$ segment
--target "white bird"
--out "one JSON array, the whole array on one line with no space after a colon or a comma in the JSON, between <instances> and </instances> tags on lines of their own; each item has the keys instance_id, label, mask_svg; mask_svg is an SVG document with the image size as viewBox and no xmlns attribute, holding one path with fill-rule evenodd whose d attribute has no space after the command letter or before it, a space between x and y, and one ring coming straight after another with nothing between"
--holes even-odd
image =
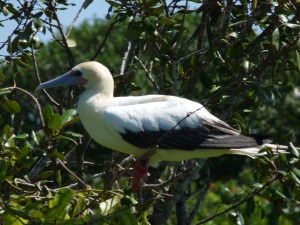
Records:
<instances>
[{"instance_id":1,"label":"white bird","mask_svg":"<svg viewBox=\"0 0 300 225\"><path fill-rule=\"evenodd\" d=\"M92 138L98 143L104 146L117 151L133 155L138 157L144 154L146 150L156 145L157 147L155 154L152 155L149 160L150 165L156 166L159 161L178 161L196 158L205 158L214 157L226 154L246 155L252 157L256 157L265 153L260 150L266 147L271 149L275 152L285 152L286 147L270 144L268 140L264 140L258 137L241 135L238 131L211 114L200 104L180 97L161 95L152 95L133 97L113 97L114 83L113 78L110 72L104 65L94 62L85 62L78 65L65 74L47 82L40 84L37 89L42 89L64 85L82 85L86 88L79 98L77 108L80 119L84 127Z\"/></svg>"}]
</instances>

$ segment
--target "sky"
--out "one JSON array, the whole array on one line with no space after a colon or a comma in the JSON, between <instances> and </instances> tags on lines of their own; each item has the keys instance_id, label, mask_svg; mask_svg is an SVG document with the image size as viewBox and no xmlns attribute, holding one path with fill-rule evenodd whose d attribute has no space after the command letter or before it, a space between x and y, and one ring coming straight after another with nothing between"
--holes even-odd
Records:
<instances>
[{"instance_id":1,"label":"sky","mask_svg":"<svg viewBox=\"0 0 300 225\"><path fill-rule=\"evenodd\" d=\"M87 20L95 18L105 18L108 10L109 6L107 2L103 0L93 0L91 4L88 7L88 8L82 11L79 17L76 21L75 26L78 25L87 19ZM84 0L70 0L67 2L74 4L74 6L69 6L67 10L62 10L58 12L58 16L64 28L67 29L72 22L77 13L81 6ZM17 23L13 21L7 21L3 23L4 27L0 27L0 46L7 38L12 32L16 28ZM38 33L38 37L40 38L42 42L47 42L51 40L51 35L48 30L45 35ZM2 13L0 13L0 21L1 21L12 15L10 13L7 17ZM6 51L6 47L0 50L0 56L7 55Z\"/></svg>"}]
</instances>

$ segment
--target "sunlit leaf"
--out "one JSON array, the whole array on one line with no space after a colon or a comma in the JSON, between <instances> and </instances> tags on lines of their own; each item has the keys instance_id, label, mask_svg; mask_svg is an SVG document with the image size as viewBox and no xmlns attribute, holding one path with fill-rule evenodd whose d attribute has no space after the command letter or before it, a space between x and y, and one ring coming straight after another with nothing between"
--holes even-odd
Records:
<instances>
[{"instance_id":1,"label":"sunlit leaf","mask_svg":"<svg viewBox=\"0 0 300 225\"><path fill-rule=\"evenodd\" d=\"M61 188L56 194L52 203L52 206L47 213L45 217L45 222L52 222L65 219L68 207L75 194L76 193L72 190L68 188Z\"/></svg>"},{"instance_id":2,"label":"sunlit leaf","mask_svg":"<svg viewBox=\"0 0 300 225\"><path fill-rule=\"evenodd\" d=\"M77 44L75 40L71 39L67 39L67 44L69 48L72 48L76 46Z\"/></svg>"},{"instance_id":3,"label":"sunlit leaf","mask_svg":"<svg viewBox=\"0 0 300 225\"><path fill-rule=\"evenodd\" d=\"M300 25L299 24L289 23L284 23L284 25L290 28L300 28Z\"/></svg>"},{"instance_id":4,"label":"sunlit leaf","mask_svg":"<svg viewBox=\"0 0 300 225\"><path fill-rule=\"evenodd\" d=\"M75 109L70 109L66 110L62 115L61 118L61 123L63 127L67 122L68 122L73 119L76 114L77 113Z\"/></svg>"},{"instance_id":5,"label":"sunlit leaf","mask_svg":"<svg viewBox=\"0 0 300 225\"><path fill-rule=\"evenodd\" d=\"M8 9L4 6L3 8L2 6L1 12L2 12L4 16L8 16L9 14L9 13Z\"/></svg>"},{"instance_id":6,"label":"sunlit leaf","mask_svg":"<svg viewBox=\"0 0 300 225\"><path fill-rule=\"evenodd\" d=\"M222 188L220 192L220 196L222 201L222 203L230 205L228 204L231 204L233 196L233 195L229 189L227 188Z\"/></svg>"},{"instance_id":7,"label":"sunlit leaf","mask_svg":"<svg viewBox=\"0 0 300 225\"><path fill-rule=\"evenodd\" d=\"M277 50L279 49L279 44L280 36L279 29L277 28L273 31L272 36L272 41L273 47L274 45Z\"/></svg>"},{"instance_id":8,"label":"sunlit leaf","mask_svg":"<svg viewBox=\"0 0 300 225\"><path fill-rule=\"evenodd\" d=\"M29 224L27 219L26 221L25 219L20 217L21 216L15 215L13 212L12 214L8 212L4 213L3 213L0 217L4 224L15 225L22 225Z\"/></svg>"},{"instance_id":9,"label":"sunlit leaf","mask_svg":"<svg viewBox=\"0 0 300 225\"><path fill-rule=\"evenodd\" d=\"M238 225L242 225L246 224L244 222L243 215L242 217L241 213L237 212L232 212L228 214L228 217L233 224Z\"/></svg>"},{"instance_id":10,"label":"sunlit leaf","mask_svg":"<svg viewBox=\"0 0 300 225\"><path fill-rule=\"evenodd\" d=\"M158 19L158 22L166 25L175 25L177 22L176 21L169 18L163 17L162 17Z\"/></svg>"},{"instance_id":11,"label":"sunlit leaf","mask_svg":"<svg viewBox=\"0 0 300 225\"><path fill-rule=\"evenodd\" d=\"M288 146L288 150L294 157L299 158L299 152L294 146L291 142L290 142Z\"/></svg>"},{"instance_id":12,"label":"sunlit leaf","mask_svg":"<svg viewBox=\"0 0 300 225\"><path fill-rule=\"evenodd\" d=\"M9 93L12 91L10 89L4 88L2 89L0 89L0 95L4 95Z\"/></svg>"},{"instance_id":13,"label":"sunlit leaf","mask_svg":"<svg viewBox=\"0 0 300 225\"><path fill-rule=\"evenodd\" d=\"M68 131L64 132L64 134L74 137L79 138L83 137L83 135L79 133L77 133L73 132Z\"/></svg>"},{"instance_id":14,"label":"sunlit leaf","mask_svg":"<svg viewBox=\"0 0 300 225\"><path fill-rule=\"evenodd\" d=\"M54 114L48 122L48 124L49 128L50 128L54 131L59 130L61 127L61 116L58 114Z\"/></svg>"},{"instance_id":15,"label":"sunlit leaf","mask_svg":"<svg viewBox=\"0 0 300 225\"><path fill-rule=\"evenodd\" d=\"M14 137L16 139L26 139L29 135L25 133L23 134L21 134Z\"/></svg>"},{"instance_id":16,"label":"sunlit leaf","mask_svg":"<svg viewBox=\"0 0 300 225\"><path fill-rule=\"evenodd\" d=\"M106 200L106 201L100 203L99 206L100 211L103 216L113 212L120 204L120 201L121 197L117 195L116 195L111 198Z\"/></svg>"},{"instance_id":17,"label":"sunlit leaf","mask_svg":"<svg viewBox=\"0 0 300 225\"><path fill-rule=\"evenodd\" d=\"M300 179L294 174L296 173L290 172L291 177L298 186L300 185Z\"/></svg>"},{"instance_id":18,"label":"sunlit leaf","mask_svg":"<svg viewBox=\"0 0 300 225\"><path fill-rule=\"evenodd\" d=\"M42 20L38 18L34 18L33 21L34 26L37 30L38 31L43 31L44 30L44 26L45 26L43 21Z\"/></svg>"}]
</instances>

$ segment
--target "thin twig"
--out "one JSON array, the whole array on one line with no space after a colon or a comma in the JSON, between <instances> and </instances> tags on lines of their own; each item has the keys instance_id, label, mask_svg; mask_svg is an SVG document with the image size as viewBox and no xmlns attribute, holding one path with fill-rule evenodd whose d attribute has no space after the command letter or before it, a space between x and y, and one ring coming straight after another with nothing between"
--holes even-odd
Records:
<instances>
[{"instance_id":1,"label":"thin twig","mask_svg":"<svg viewBox=\"0 0 300 225\"><path fill-rule=\"evenodd\" d=\"M158 190L163 188L179 180L183 177L187 176L192 170L194 168L190 167L188 168L179 174L175 176L171 176L173 177L161 183L157 184L145 184L143 187L143 189L148 190Z\"/></svg>"},{"instance_id":2,"label":"thin twig","mask_svg":"<svg viewBox=\"0 0 300 225\"><path fill-rule=\"evenodd\" d=\"M66 36L63 31L62 25L54 7L51 2L49 2L51 7L52 7L54 16L53 18L55 19L58 25L58 29L60 33L62 39L63 47L65 48L68 58L70 68L72 68L74 65L74 58L72 53L68 45L67 39Z\"/></svg>"},{"instance_id":3,"label":"thin twig","mask_svg":"<svg viewBox=\"0 0 300 225\"><path fill-rule=\"evenodd\" d=\"M205 53L209 50L209 47L208 47L198 50L195 51L177 60L180 62L188 59L193 56Z\"/></svg>"},{"instance_id":4,"label":"thin twig","mask_svg":"<svg viewBox=\"0 0 300 225\"><path fill-rule=\"evenodd\" d=\"M181 21L179 34L177 39L174 44L173 49L176 54L178 51L179 46L182 39L183 31L184 27L184 23L187 11L188 3L190 1L186 0L186 3L185 4L183 16Z\"/></svg>"},{"instance_id":5,"label":"thin twig","mask_svg":"<svg viewBox=\"0 0 300 225\"><path fill-rule=\"evenodd\" d=\"M206 183L206 187L204 189L200 194L200 195L197 200L196 204L195 204L193 209L189 216L188 221L187 219L186 225L190 225L197 214L198 211L201 206L210 187L210 173L208 168L208 179Z\"/></svg>"},{"instance_id":6,"label":"thin twig","mask_svg":"<svg viewBox=\"0 0 300 225\"><path fill-rule=\"evenodd\" d=\"M88 188L88 184L87 186L83 180L82 180L67 167L61 160L57 158L58 163L68 172L76 179L77 179L77 180L81 185L82 186L86 188Z\"/></svg>"},{"instance_id":7,"label":"thin twig","mask_svg":"<svg viewBox=\"0 0 300 225\"><path fill-rule=\"evenodd\" d=\"M146 68L142 61L136 56L135 57L135 58L140 64L145 72L147 76L147 77L154 87L159 93L160 89L158 85L153 78L150 71Z\"/></svg>"},{"instance_id":8,"label":"thin twig","mask_svg":"<svg viewBox=\"0 0 300 225\"><path fill-rule=\"evenodd\" d=\"M99 46L95 54L91 59L92 61L96 59L99 54L101 53L102 49L104 46L108 37L113 29L115 25L119 20L116 20L110 24L106 33L103 40Z\"/></svg>"},{"instance_id":9,"label":"thin twig","mask_svg":"<svg viewBox=\"0 0 300 225\"><path fill-rule=\"evenodd\" d=\"M185 120L190 117L190 116L203 108L203 106L202 106L191 112L187 113L187 114L184 118L179 121L170 129L163 134L144 154L137 159L139 161L145 160L148 161L152 155L154 155L156 153L156 149L159 148L160 143L161 143L166 136L167 136L173 131Z\"/></svg>"},{"instance_id":10,"label":"thin twig","mask_svg":"<svg viewBox=\"0 0 300 225\"><path fill-rule=\"evenodd\" d=\"M131 46L131 41L128 41L127 48L122 59L122 60L120 68L120 76L124 75L125 69L126 69L126 65L129 53L132 45Z\"/></svg>"},{"instance_id":11,"label":"thin twig","mask_svg":"<svg viewBox=\"0 0 300 225\"><path fill-rule=\"evenodd\" d=\"M41 107L36 97L29 92L19 87L14 86L12 87L3 88L2 90L17 90L22 92L29 96L32 100L36 103L38 111L41 121L43 128L45 125L42 112Z\"/></svg>"},{"instance_id":12,"label":"thin twig","mask_svg":"<svg viewBox=\"0 0 300 225\"><path fill-rule=\"evenodd\" d=\"M37 64L37 60L36 59L34 50L33 45L32 43L31 49L32 57L34 68L34 70L36 78L37 79L39 84L41 84L41 81L38 68ZM56 102L44 88L43 91L50 101L57 106L59 106L59 103Z\"/></svg>"},{"instance_id":13,"label":"thin twig","mask_svg":"<svg viewBox=\"0 0 300 225\"><path fill-rule=\"evenodd\" d=\"M79 17L80 14L84 8L85 5L88 0L85 0L75 16L68 29L66 36L66 38L68 38L74 25L76 21Z\"/></svg>"},{"instance_id":14,"label":"thin twig","mask_svg":"<svg viewBox=\"0 0 300 225\"><path fill-rule=\"evenodd\" d=\"M248 200L262 191L267 187L273 183L275 181L279 179L279 174L276 174L265 184L260 188L255 190L249 194L242 200L236 203L231 205L231 206L224 210L220 212L215 214L215 215L208 217L202 220L197 223L194 224L196 225L200 225L212 220L219 216L224 214L232 210L238 206L248 201Z\"/></svg>"}]
</instances>

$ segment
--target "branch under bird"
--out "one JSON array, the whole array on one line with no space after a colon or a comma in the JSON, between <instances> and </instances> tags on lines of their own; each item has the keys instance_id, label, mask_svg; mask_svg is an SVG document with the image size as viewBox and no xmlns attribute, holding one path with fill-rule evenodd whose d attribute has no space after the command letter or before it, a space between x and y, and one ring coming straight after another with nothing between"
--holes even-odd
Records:
<instances>
[{"instance_id":1,"label":"branch under bird","mask_svg":"<svg viewBox=\"0 0 300 225\"><path fill-rule=\"evenodd\" d=\"M226 154L245 155L253 158L267 153L261 150L267 147L275 153L285 153L288 147L271 144L269 140L265 140L259 137L242 135L236 130L207 111L201 104L179 97L163 95L152 95L133 97L114 97L114 83L113 78L109 70L103 65L97 62L93 61L79 64L65 74L47 82L40 84L36 89L43 89L65 85L82 85L86 88L79 98L77 105L78 114L83 125L89 134L97 143L114 150L140 157L150 148L156 145L156 149L149 159L149 164L156 167L159 161L178 161L196 158L204 158L215 157ZM136 166L138 171L135 178L136 179L132 188L135 192L139 187L139 180L147 174L146 166Z\"/></svg>"}]
</instances>

